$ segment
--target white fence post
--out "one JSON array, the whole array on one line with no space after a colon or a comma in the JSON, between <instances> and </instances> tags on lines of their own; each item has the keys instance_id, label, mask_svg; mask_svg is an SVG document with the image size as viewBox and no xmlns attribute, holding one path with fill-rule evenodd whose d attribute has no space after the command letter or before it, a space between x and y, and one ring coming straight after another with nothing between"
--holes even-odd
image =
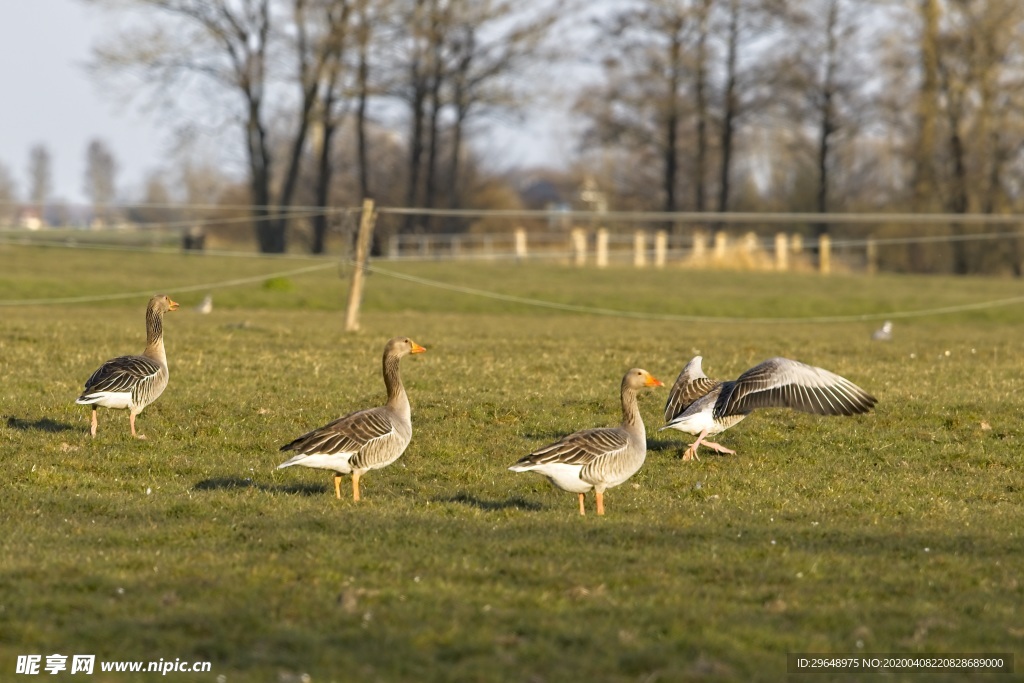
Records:
<instances>
[{"instance_id":1,"label":"white fence post","mask_svg":"<svg viewBox=\"0 0 1024 683\"><path fill-rule=\"evenodd\" d=\"M527 259L527 235L525 229L521 228L515 228L515 254L517 262Z\"/></svg>"},{"instance_id":2,"label":"white fence post","mask_svg":"<svg viewBox=\"0 0 1024 683\"><path fill-rule=\"evenodd\" d=\"M801 234L795 233L790 236L790 249L793 254L799 257L803 251L803 239Z\"/></svg>"},{"instance_id":3,"label":"white fence post","mask_svg":"<svg viewBox=\"0 0 1024 683\"><path fill-rule=\"evenodd\" d=\"M587 242L585 229L579 228L574 228L571 232L571 240L573 248L574 258L574 264L579 267L585 265L586 261Z\"/></svg>"},{"instance_id":4,"label":"white fence post","mask_svg":"<svg viewBox=\"0 0 1024 683\"><path fill-rule=\"evenodd\" d=\"M866 266L865 266L867 274L873 275L877 274L878 260L877 242L874 236L868 236L866 243Z\"/></svg>"},{"instance_id":5,"label":"white fence post","mask_svg":"<svg viewBox=\"0 0 1024 683\"><path fill-rule=\"evenodd\" d=\"M664 268L667 260L667 255L668 233L664 230L658 230L655 235L655 268Z\"/></svg>"},{"instance_id":6,"label":"white fence post","mask_svg":"<svg viewBox=\"0 0 1024 683\"><path fill-rule=\"evenodd\" d=\"M708 237L706 233L702 231L698 231L693 234L693 243L691 259L696 265L703 265L706 260L707 252L707 245Z\"/></svg>"},{"instance_id":7,"label":"white fence post","mask_svg":"<svg viewBox=\"0 0 1024 683\"><path fill-rule=\"evenodd\" d=\"M642 268L646 266L646 235L645 231L639 230L635 232L634 239L634 266Z\"/></svg>"},{"instance_id":8,"label":"white fence post","mask_svg":"<svg viewBox=\"0 0 1024 683\"><path fill-rule=\"evenodd\" d=\"M725 261L728 247L728 236L724 231L718 230L714 236L714 255L713 257L716 262L721 262Z\"/></svg>"},{"instance_id":9,"label":"white fence post","mask_svg":"<svg viewBox=\"0 0 1024 683\"><path fill-rule=\"evenodd\" d=\"M819 272L823 275L828 275L831 271L831 240L829 234L822 234L819 238Z\"/></svg>"},{"instance_id":10,"label":"white fence post","mask_svg":"<svg viewBox=\"0 0 1024 683\"><path fill-rule=\"evenodd\" d=\"M778 271L787 271L789 263L788 254L788 239L785 233L780 232L775 235L774 251L775 261L775 269Z\"/></svg>"},{"instance_id":11,"label":"white fence post","mask_svg":"<svg viewBox=\"0 0 1024 683\"><path fill-rule=\"evenodd\" d=\"M609 236L607 228L599 228L597 232L596 241L596 265L600 268L604 268L608 266L608 244Z\"/></svg>"}]
</instances>

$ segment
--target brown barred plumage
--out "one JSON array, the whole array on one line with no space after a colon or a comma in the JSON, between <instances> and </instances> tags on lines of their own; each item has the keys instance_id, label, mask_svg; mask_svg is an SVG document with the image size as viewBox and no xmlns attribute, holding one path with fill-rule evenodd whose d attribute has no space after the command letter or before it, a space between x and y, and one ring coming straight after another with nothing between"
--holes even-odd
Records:
<instances>
[{"instance_id":1,"label":"brown barred plumage","mask_svg":"<svg viewBox=\"0 0 1024 683\"><path fill-rule=\"evenodd\" d=\"M719 444L706 441L706 437L720 433L735 425L757 408L788 408L819 415L853 415L869 412L877 402L875 398L848 380L824 369L781 357L771 358L751 368L732 381L718 381L707 378L701 368L702 356L696 356L684 367L671 390L665 408L666 425L660 429L676 429L699 437L685 452L683 460L696 458L697 449L703 444L721 453L735 453Z\"/></svg>"},{"instance_id":2,"label":"brown barred plumage","mask_svg":"<svg viewBox=\"0 0 1024 683\"><path fill-rule=\"evenodd\" d=\"M168 384L169 374L163 336L163 317L166 312L177 310L178 304L165 295L156 295L150 299L146 313L147 345L140 356L122 356L107 361L90 376L81 395L76 399L77 404L92 405L90 433L95 438L98 426L97 406L119 409L129 409L131 435L143 439L147 437L136 433L135 418L147 406L156 400L163 392Z\"/></svg>"},{"instance_id":3,"label":"brown barred plumage","mask_svg":"<svg viewBox=\"0 0 1024 683\"><path fill-rule=\"evenodd\" d=\"M598 515L604 515L603 494L605 490L623 483L640 469L646 457L646 434L637 401L637 389L663 385L645 370L634 368L625 373L620 388L622 422L618 427L586 429L570 434L556 442L541 448L522 458L508 469L516 472L533 471L546 476L555 486L578 494L580 515L585 514L584 493L594 489Z\"/></svg>"},{"instance_id":4,"label":"brown barred plumage","mask_svg":"<svg viewBox=\"0 0 1024 683\"><path fill-rule=\"evenodd\" d=\"M399 370L400 359L411 353L420 353L427 350L406 337L396 337L387 342L383 356L383 375L388 397L387 403L383 406L353 412L305 434L282 446L280 450L297 453L293 457L278 466L279 469L295 465L335 471L334 481L336 497L340 499L340 481L343 474L352 474L353 500L360 500L359 479L366 471L383 468L397 460L407 448L412 436L411 409Z\"/></svg>"}]
</instances>

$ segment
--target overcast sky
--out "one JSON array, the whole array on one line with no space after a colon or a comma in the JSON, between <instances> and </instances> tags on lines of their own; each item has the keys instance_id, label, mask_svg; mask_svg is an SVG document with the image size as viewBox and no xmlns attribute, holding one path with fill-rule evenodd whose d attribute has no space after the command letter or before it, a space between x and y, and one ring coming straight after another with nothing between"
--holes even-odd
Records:
<instances>
[{"instance_id":1,"label":"overcast sky","mask_svg":"<svg viewBox=\"0 0 1024 683\"><path fill-rule=\"evenodd\" d=\"M101 138L113 152L121 169L118 176L120 182L140 184L147 170L158 167L162 143L152 123L136 110L119 110L115 101L103 99L84 69L94 37L102 30L100 14L73 0L0 0L0 91L4 104L0 109L0 159L15 179L22 198L26 190L29 149L39 142L48 146L53 160L54 197L71 201L86 201L83 193L86 149L91 138Z\"/></svg>"},{"instance_id":2,"label":"overcast sky","mask_svg":"<svg viewBox=\"0 0 1024 683\"><path fill-rule=\"evenodd\" d=\"M161 134L155 122L140 111L138 105L125 106L113 98L104 98L83 67L98 36L103 35L110 16L75 0L0 0L0 100L0 161L14 177L22 199L27 189L29 149L36 143L46 144L53 158L53 199L85 203L84 184L86 147L92 138L101 138L113 152L119 166L118 189L120 196L139 197L146 172L159 168L169 140ZM502 167L521 164L563 164L571 151L568 119L556 116L522 125L508 125L477 141L486 147L488 161Z\"/></svg>"}]
</instances>

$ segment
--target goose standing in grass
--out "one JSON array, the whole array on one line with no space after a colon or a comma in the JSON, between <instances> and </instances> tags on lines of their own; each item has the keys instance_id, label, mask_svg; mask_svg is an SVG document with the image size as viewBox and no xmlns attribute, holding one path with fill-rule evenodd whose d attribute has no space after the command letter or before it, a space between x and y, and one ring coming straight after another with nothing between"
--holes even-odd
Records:
<instances>
[{"instance_id":1,"label":"goose standing in grass","mask_svg":"<svg viewBox=\"0 0 1024 683\"><path fill-rule=\"evenodd\" d=\"M585 515L584 494L591 490L595 491L597 515L604 515L603 493L607 489L622 484L640 469L646 458L646 433L637 402L637 392L640 388L664 385L644 369L634 368L625 373L621 385L622 423L617 427L588 429L573 433L552 444L537 450L524 457L508 469L518 472L532 471L546 476L556 487L578 494L580 515Z\"/></svg>"},{"instance_id":2,"label":"goose standing in grass","mask_svg":"<svg viewBox=\"0 0 1024 683\"><path fill-rule=\"evenodd\" d=\"M718 434L737 424L757 408L788 408L819 415L853 415L869 412L878 400L847 379L823 369L785 358L771 358L746 371L733 381L719 381L708 378L701 369L702 356L696 356L686 364L670 391L664 414L667 424L658 430L674 429L699 437L684 451L683 460L696 459L698 446L705 445L721 453L732 454L736 452L715 443L706 441L706 437Z\"/></svg>"},{"instance_id":3,"label":"goose standing in grass","mask_svg":"<svg viewBox=\"0 0 1024 683\"><path fill-rule=\"evenodd\" d=\"M117 409L129 409L131 433L133 437L145 440L145 436L136 432L135 421L137 415L160 396L168 384L169 374L163 336L163 317L166 312L175 310L180 306L166 295L156 295L149 300L146 313L147 344L141 355L122 356L107 361L88 378L82 393L75 403L92 406L90 434L95 438L98 426L97 411L98 406Z\"/></svg>"},{"instance_id":4,"label":"goose standing in grass","mask_svg":"<svg viewBox=\"0 0 1024 683\"><path fill-rule=\"evenodd\" d=\"M399 364L403 356L425 352L425 348L406 337L395 337L387 342L383 355L383 376L388 399L384 406L366 409L351 413L301 436L281 447L280 451L294 451L296 455L280 465L278 469L296 465L334 471L334 486L337 499L341 499L340 484L343 474L352 474L353 501L360 501L359 479L367 471L385 467L396 461L403 453L411 440L412 431L410 403L400 376Z\"/></svg>"}]
</instances>

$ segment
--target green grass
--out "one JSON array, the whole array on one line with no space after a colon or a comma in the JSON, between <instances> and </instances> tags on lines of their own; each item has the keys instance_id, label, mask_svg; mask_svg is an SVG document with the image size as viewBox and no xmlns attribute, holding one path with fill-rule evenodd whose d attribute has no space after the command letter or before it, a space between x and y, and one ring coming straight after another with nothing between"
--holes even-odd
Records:
<instances>
[{"instance_id":1,"label":"green grass","mask_svg":"<svg viewBox=\"0 0 1024 683\"><path fill-rule=\"evenodd\" d=\"M172 380L163 397L138 418L147 442L130 440L125 411L100 411L100 436L88 437L88 409L73 403L87 375L109 356L141 351L145 297L64 305L0 306L0 457L5 475L0 542L0 678L12 679L17 654L95 654L99 660L210 660L211 675L168 674L168 680L278 681L309 674L313 681L595 681L780 680L786 675L786 652L1016 653L1024 652L1022 420L1024 409L1024 309L1020 305L897 322L893 343L870 342L874 321L825 324L710 323L584 315L461 294L376 274L368 277L361 331L342 331L348 274L332 266L306 275L280 276L310 261L78 251L0 246L0 300L166 291L184 305L165 322ZM730 377L771 355L794 357L844 374L881 399L868 417L821 419L785 411L760 412L718 439L739 453L684 464L685 435L657 431L666 389L649 391L640 399L649 437L648 461L635 478L606 494L607 516L578 517L575 498L534 475L506 470L519 456L572 430L618 421L617 388L625 368L641 365L669 384L695 352L711 376ZM381 263L383 269L515 296L644 314L786 317L875 314L1008 298L1024 293L1018 281L884 276L872 278L686 271L580 270L558 265ZM379 366L383 342L406 333L429 350L402 363L414 411L414 440L399 463L363 478L364 501L334 500L329 473L297 468L277 471L280 444L338 415L383 400ZM176 288L264 275L276 280L214 290L214 313L202 317L190 309L207 291L174 292ZM158 676L95 673L90 681L149 681Z\"/></svg>"}]
</instances>

